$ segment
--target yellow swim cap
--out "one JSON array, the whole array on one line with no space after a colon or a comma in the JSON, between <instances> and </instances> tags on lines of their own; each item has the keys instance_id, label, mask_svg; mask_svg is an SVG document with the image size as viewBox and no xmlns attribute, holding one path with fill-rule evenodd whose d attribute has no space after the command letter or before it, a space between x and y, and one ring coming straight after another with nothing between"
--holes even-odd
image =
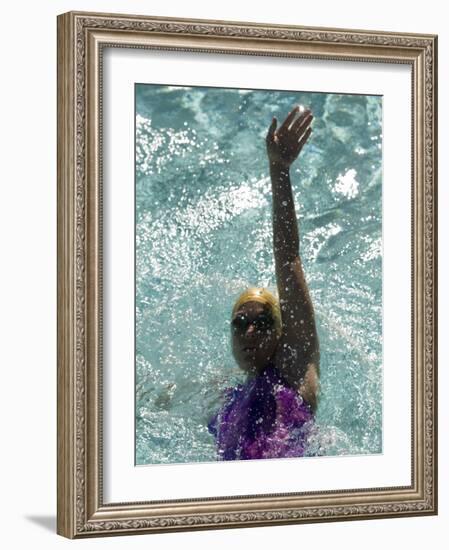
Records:
<instances>
[{"instance_id":1,"label":"yellow swim cap","mask_svg":"<svg viewBox=\"0 0 449 550\"><path fill-rule=\"evenodd\" d=\"M266 288L260 287L251 287L246 290L239 296L234 305L232 312L232 318L240 307L240 306L247 302L253 301L268 305L274 320L277 334L280 336L282 328L281 314L280 309L279 302L275 295Z\"/></svg>"}]
</instances>

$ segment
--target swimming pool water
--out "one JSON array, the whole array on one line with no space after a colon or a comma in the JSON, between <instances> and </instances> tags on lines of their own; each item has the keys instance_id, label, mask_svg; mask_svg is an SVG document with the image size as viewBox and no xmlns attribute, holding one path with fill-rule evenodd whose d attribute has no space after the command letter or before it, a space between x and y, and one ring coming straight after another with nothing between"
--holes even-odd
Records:
<instances>
[{"instance_id":1,"label":"swimming pool water","mask_svg":"<svg viewBox=\"0 0 449 550\"><path fill-rule=\"evenodd\" d=\"M213 437L207 432L207 422L220 405L222 389L245 380L231 354L229 328L231 310L236 297L248 286L276 287L272 247L271 190L264 139L273 115L281 122L296 103L312 109L314 117L312 136L290 171L299 224L302 261L315 308L321 351L321 391L317 419L318 431L309 451L327 455L369 454L382 452L382 99L377 96L142 85L136 87L136 464L180 463L217 460Z\"/></svg>"}]
</instances>

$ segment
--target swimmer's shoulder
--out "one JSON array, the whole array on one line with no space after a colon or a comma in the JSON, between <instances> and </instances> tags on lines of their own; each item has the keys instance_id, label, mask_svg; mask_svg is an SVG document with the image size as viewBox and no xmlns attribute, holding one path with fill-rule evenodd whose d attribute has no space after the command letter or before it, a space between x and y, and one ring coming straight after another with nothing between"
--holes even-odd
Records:
<instances>
[{"instance_id":1,"label":"swimmer's shoulder","mask_svg":"<svg viewBox=\"0 0 449 550\"><path fill-rule=\"evenodd\" d=\"M303 400L309 405L315 414L318 404L319 386L319 365L314 362L310 362L307 366L305 374L303 383L299 387L298 391Z\"/></svg>"}]
</instances>

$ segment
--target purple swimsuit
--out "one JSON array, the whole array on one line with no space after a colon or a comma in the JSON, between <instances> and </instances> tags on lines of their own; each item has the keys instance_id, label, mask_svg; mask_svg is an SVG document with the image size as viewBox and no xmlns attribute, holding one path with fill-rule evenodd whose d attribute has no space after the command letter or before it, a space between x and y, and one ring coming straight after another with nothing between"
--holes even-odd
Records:
<instances>
[{"instance_id":1,"label":"purple swimsuit","mask_svg":"<svg viewBox=\"0 0 449 550\"><path fill-rule=\"evenodd\" d=\"M225 403L208 424L208 429L216 438L219 460L239 460L294 457L305 456L307 437L313 425L314 415L309 405L303 401L298 392L290 388L273 365L269 365L262 374L239 385L225 390Z\"/></svg>"}]
</instances>

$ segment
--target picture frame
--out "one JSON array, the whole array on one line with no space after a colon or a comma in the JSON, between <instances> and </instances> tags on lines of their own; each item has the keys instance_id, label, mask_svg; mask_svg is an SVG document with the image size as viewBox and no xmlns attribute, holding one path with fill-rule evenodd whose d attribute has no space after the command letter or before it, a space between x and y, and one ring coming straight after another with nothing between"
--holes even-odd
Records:
<instances>
[{"instance_id":1,"label":"picture frame","mask_svg":"<svg viewBox=\"0 0 449 550\"><path fill-rule=\"evenodd\" d=\"M320 28L241 22L201 20L80 12L71 12L58 16L58 408L57 533L69 538L333 521L431 515L437 514L437 36L431 35ZM367 486L363 481L350 488L335 486L298 491L268 488L261 483L260 489L230 493L203 494L187 497L180 480L192 471L186 464L170 492L162 487L156 499L150 485L143 498L105 500L105 491L114 474L107 462L112 449L103 442L115 425L107 420L112 408L104 405L108 389L104 384L109 355L105 353L104 329L110 295L103 290L108 274L103 263L104 243L112 224L104 225L105 192L104 121L104 55L107 50L135 52L187 52L209 56L233 56L250 65L255 59L325 62L339 69L341 62L361 70L364 65L380 64L392 69L399 66L409 69L410 166L398 166L410 173L408 209L411 225L398 217L396 224L408 234L410 242L408 268L411 309L399 308L412 346L403 362L408 370L409 419L405 426L411 445L405 449L410 471L410 483ZM225 463L206 466L224 468Z\"/></svg>"}]
</instances>

